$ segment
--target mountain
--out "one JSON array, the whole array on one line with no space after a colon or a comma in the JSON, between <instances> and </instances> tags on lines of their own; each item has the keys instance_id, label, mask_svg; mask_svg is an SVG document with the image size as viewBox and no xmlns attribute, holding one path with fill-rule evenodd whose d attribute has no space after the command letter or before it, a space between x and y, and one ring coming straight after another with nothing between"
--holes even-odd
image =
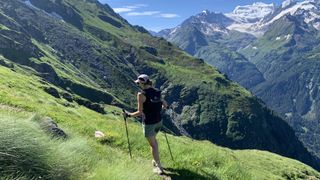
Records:
<instances>
[{"instance_id":1,"label":"mountain","mask_svg":"<svg viewBox=\"0 0 320 180\"><path fill-rule=\"evenodd\" d=\"M1 0L0 7L0 59L2 73L1 78L3 88L0 92L0 101L4 109L13 109L19 112L29 113L52 117L59 125L68 129L75 135L79 134L90 142L83 144L85 153L95 154L94 162L106 157L106 149L112 148L109 153L127 148L125 138L121 138L118 119L122 118L118 108L135 109L137 88L133 81L139 73L150 74L156 87L161 88L172 109L164 113L165 123L173 134L186 135L198 140L208 140L218 145L236 149L253 149L266 150L299 160L315 168L320 169L319 160L312 156L297 138L292 129L284 120L272 113L263 103L244 88L233 82L200 59L191 56L164 39L151 36L143 27L133 26L117 14L107 5L103 5L94 0L79 1L73 0L15 0L9 1ZM194 177L193 170L209 178L214 178L215 170L206 170L199 172L195 167L215 166L206 159L197 161L197 154L192 154L192 161L183 161L192 171L183 168L178 174L189 174ZM107 139L101 143L106 146L97 145L89 136L101 126L108 131ZM195 45L208 43L199 29L190 29L197 37L191 40ZM146 144L136 143L134 151L144 150L139 155L143 158L148 150L141 148ZM181 145L180 156L193 152L185 145ZM193 141L181 139L176 144L188 144ZM233 178L243 170L238 170L232 175L222 177ZM87 164L103 164L105 162L93 163L84 157ZM212 21L226 18L218 14ZM128 162L124 161L116 167L123 167ZM76 145L70 145L70 152L76 149ZM143 138L135 136L135 140L141 142ZM284 174L280 176L295 176L295 174ZM212 30L223 28L215 25ZM254 161L248 165L249 169L253 166ZM98 168L100 174L105 168ZM247 64L246 59L237 54ZM20 118L15 116L13 122ZM229 164L231 168L238 165ZM138 136L138 129L134 134ZM236 43L238 37L234 37ZM233 51L227 49L228 53ZM285 167L281 172L285 172Z\"/></svg>"},{"instance_id":2,"label":"mountain","mask_svg":"<svg viewBox=\"0 0 320 180\"><path fill-rule=\"evenodd\" d=\"M319 31L311 25L306 23L303 16L293 16L288 14L273 23L263 37L241 52L246 55L250 61L254 63L264 75L267 80L251 90L264 100L271 108L275 110L290 123L304 143L315 153L319 155L320 149L317 140L320 134L316 127L319 123L320 115L318 110L320 101L318 84L320 83L318 78L319 72L319 62L318 58L319 50ZM252 49L253 45L257 49Z\"/></svg>"},{"instance_id":3,"label":"mountain","mask_svg":"<svg viewBox=\"0 0 320 180\"><path fill-rule=\"evenodd\" d=\"M161 31L156 34L156 35L164 38L177 45L188 53L204 60L208 63L218 68L221 72L226 74L230 79L238 82L245 87L249 88L263 81L264 81L262 74L260 74L256 67L243 56L236 52L235 51L246 46L256 38L249 34L239 32L227 29L227 26L236 22L221 13L216 13L208 11L203 11L203 12L186 20L180 25L175 28Z\"/></svg>"},{"instance_id":4,"label":"mountain","mask_svg":"<svg viewBox=\"0 0 320 180\"><path fill-rule=\"evenodd\" d=\"M267 17L257 24L254 26L259 29L265 29L265 30L269 29L268 26L277 20L287 15L298 16L302 18L306 24L308 24L319 30L320 30L320 25L319 27L320 20L320 16L319 1L315 0L306 0L301 2L297 2L293 0L288 0L283 2L282 6L278 8L278 10L271 16Z\"/></svg>"},{"instance_id":5,"label":"mountain","mask_svg":"<svg viewBox=\"0 0 320 180\"><path fill-rule=\"evenodd\" d=\"M288 122L295 130L298 136L311 151L319 156L320 149L318 140L319 136L318 126L319 122L319 111L317 111L319 102L318 89L317 87L319 83L317 76L318 72L319 36L319 23L320 5L319 1L311 0L299 1L287 0L279 7L262 3L255 3L252 5L238 7L231 13L224 14L228 19L228 23L224 25L218 22L213 25L208 22L207 26L218 26L224 30L224 36L232 31L236 32L238 37L246 33L253 34L256 38L249 40L240 40L245 43L242 45L235 43L233 38L220 40L223 35L212 35L212 40L202 32L202 41L207 43L196 43L197 47L189 40L194 38L194 34L188 33L188 29L193 26L190 22L188 26L179 26L166 33L171 36L161 36L176 44L194 56L203 58L207 62L226 74L233 80L238 82L247 88L267 103L268 107L270 107ZM229 62L240 62L238 61L247 63L245 68ZM188 49L188 44L197 49L196 53ZM227 45L230 44L237 44L238 49ZM205 14L201 13L192 18L198 17ZM185 39L178 37L188 37Z\"/></svg>"},{"instance_id":6,"label":"mountain","mask_svg":"<svg viewBox=\"0 0 320 180\"><path fill-rule=\"evenodd\" d=\"M272 23L286 15L299 16L303 16L305 22L311 25L319 30L320 26L319 1L317 0L306 0L301 2L297 2L294 0L285 0L280 7L276 7L272 4L268 5L263 3L259 3L260 7L255 4L249 6L243 10L244 12L237 13L237 9L232 13L227 13L226 15L231 18L232 18L238 21L227 28L229 29L236 30L242 32L250 33L260 38L270 27L269 27ZM248 21L252 19L254 21Z\"/></svg>"},{"instance_id":7,"label":"mountain","mask_svg":"<svg viewBox=\"0 0 320 180\"><path fill-rule=\"evenodd\" d=\"M276 8L274 4L267 4L260 2L256 3L251 4L253 5L240 6L237 6L233 12L231 13L226 13L225 15L230 18L234 20L234 23L230 24L227 28L231 30L235 30L241 32L248 33L259 37L262 33L263 35L263 31L261 28L257 28L256 25L266 17L267 17L272 14L273 14Z\"/></svg>"}]
</instances>

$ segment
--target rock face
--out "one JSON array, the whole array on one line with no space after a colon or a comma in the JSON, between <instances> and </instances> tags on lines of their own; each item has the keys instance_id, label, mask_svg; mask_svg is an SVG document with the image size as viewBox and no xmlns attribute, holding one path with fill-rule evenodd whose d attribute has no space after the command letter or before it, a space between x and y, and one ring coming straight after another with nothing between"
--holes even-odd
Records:
<instances>
[{"instance_id":1,"label":"rock face","mask_svg":"<svg viewBox=\"0 0 320 180\"><path fill-rule=\"evenodd\" d=\"M68 137L66 133L60 128L58 127L57 123L56 123L49 117L45 117L47 118L43 118L40 122L40 124L41 128L52 135L52 137L57 138L61 138L66 139Z\"/></svg>"}]
</instances>

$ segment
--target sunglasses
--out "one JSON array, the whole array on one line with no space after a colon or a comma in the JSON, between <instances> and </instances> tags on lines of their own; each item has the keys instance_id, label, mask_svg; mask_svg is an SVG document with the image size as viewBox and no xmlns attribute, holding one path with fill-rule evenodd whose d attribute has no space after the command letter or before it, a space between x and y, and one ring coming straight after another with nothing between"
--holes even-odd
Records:
<instances>
[{"instance_id":1,"label":"sunglasses","mask_svg":"<svg viewBox=\"0 0 320 180\"><path fill-rule=\"evenodd\" d=\"M145 80L143 78L139 78L137 79L144 82ZM145 83L136 82L137 85L142 84L143 84Z\"/></svg>"}]
</instances>

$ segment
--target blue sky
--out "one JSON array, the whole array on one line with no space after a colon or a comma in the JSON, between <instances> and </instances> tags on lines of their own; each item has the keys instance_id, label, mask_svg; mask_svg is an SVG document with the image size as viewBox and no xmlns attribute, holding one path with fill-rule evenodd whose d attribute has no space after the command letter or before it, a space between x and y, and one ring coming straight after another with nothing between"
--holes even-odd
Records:
<instances>
[{"instance_id":1,"label":"blue sky","mask_svg":"<svg viewBox=\"0 0 320 180\"><path fill-rule=\"evenodd\" d=\"M281 4L282 0L98 0L102 3L106 3L112 7L118 13L132 24L137 25L143 26L149 30L158 31L166 28L170 28L174 27L178 25L186 19L191 16L199 13L206 9L211 11L218 12L231 12L236 6L241 5L245 5L252 4L255 2L273 3L277 5Z\"/></svg>"}]
</instances>

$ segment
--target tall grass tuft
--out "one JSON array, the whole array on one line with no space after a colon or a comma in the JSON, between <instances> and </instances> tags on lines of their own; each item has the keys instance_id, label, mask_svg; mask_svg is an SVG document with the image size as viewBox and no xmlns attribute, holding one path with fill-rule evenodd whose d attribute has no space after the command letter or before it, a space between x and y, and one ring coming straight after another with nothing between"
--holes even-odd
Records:
<instances>
[{"instance_id":1,"label":"tall grass tuft","mask_svg":"<svg viewBox=\"0 0 320 180\"><path fill-rule=\"evenodd\" d=\"M84 171L85 167L81 166L82 167L77 166L78 162L84 159L79 152L72 147L76 140L71 140L68 142L63 142L59 140L54 140L52 139L39 129L38 125L30 121L31 120L17 119L13 120L9 118L1 117L0 120L0 173L3 178L8 179L66 179L75 178L80 171Z\"/></svg>"}]
</instances>

